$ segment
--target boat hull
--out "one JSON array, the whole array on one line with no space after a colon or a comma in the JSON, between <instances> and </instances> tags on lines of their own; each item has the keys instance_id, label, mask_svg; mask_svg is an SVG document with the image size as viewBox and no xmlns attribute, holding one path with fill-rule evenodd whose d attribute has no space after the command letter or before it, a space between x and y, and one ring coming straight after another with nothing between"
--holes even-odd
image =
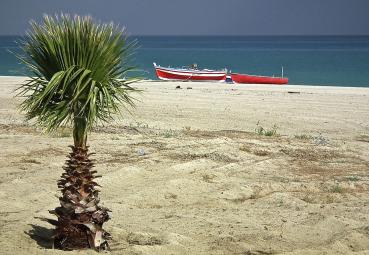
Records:
<instances>
[{"instance_id":1,"label":"boat hull","mask_svg":"<svg viewBox=\"0 0 369 255\"><path fill-rule=\"evenodd\" d=\"M253 75L241 74L238 74L234 73L236 74L231 74L231 78L234 83L254 84L273 84L280 85L287 84L288 82L288 78L280 77L257 76Z\"/></svg>"},{"instance_id":2,"label":"boat hull","mask_svg":"<svg viewBox=\"0 0 369 255\"><path fill-rule=\"evenodd\" d=\"M162 80L166 80L189 81L225 81L227 73L226 72L207 70L198 70L182 69L166 68L155 66L155 69L157 77Z\"/></svg>"}]
</instances>

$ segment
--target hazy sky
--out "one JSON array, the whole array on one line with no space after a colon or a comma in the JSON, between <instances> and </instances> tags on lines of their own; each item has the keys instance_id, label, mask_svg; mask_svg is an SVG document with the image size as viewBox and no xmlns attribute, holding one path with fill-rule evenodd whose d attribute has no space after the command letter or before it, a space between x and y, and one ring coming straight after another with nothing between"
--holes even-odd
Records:
<instances>
[{"instance_id":1,"label":"hazy sky","mask_svg":"<svg viewBox=\"0 0 369 255\"><path fill-rule=\"evenodd\" d=\"M127 27L128 31L134 35L310 35L314 34L323 35L369 34L369 0L0 0L0 34L23 34L28 27L28 21L32 19L39 20L42 14L68 13L84 15L89 14L98 20L105 21L113 21Z\"/></svg>"}]
</instances>

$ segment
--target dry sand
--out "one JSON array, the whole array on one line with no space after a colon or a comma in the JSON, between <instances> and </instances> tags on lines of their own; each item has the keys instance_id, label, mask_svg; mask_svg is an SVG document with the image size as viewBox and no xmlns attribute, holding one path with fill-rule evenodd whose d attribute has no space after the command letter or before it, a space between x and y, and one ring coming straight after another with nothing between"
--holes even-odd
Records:
<instances>
[{"instance_id":1,"label":"dry sand","mask_svg":"<svg viewBox=\"0 0 369 255\"><path fill-rule=\"evenodd\" d=\"M144 82L136 85L144 90L134 114L105 127L97 128L90 136L91 151L96 152L96 169L104 176L98 181L102 186L101 198L104 205L112 210L112 219L105 225L115 238L111 242L112 254L343 254L369 254L369 88L341 88L335 87L238 85L206 83ZM24 116L17 111L18 99L14 99L12 91L23 79L15 77L0 77L0 254L96 254L92 251L64 252L50 249L51 226L36 217L49 217L48 210L58 205L56 181L62 173L62 166L73 139L65 131L55 135L44 135L31 124L24 122ZM257 122L268 130L277 125L277 135L269 137L255 134ZM174 89L179 84L183 89Z\"/></svg>"}]
</instances>

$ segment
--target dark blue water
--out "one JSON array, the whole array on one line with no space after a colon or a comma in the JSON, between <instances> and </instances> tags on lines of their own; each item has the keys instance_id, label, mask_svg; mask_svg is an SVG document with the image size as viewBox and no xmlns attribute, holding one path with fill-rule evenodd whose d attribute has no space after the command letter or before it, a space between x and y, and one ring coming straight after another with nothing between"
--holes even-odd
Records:
<instances>
[{"instance_id":1,"label":"dark blue water","mask_svg":"<svg viewBox=\"0 0 369 255\"><path fill-rule=\"evenodd\" d=\"M156 79L152 62L165 66L180 67L195 63L201 68L217 69L226 68L235 72L263 75L280 75L282 65L284 69L284 74L289 77L291 84L333 85L340 86L358 86L369 87L369 36L285 36L281 37L271 36L206 36L202 37L196 36L143 36L136 37L140 45L135 56L134 62L142 70L141 74L150 79ZM22 75L22 66L18 64L16 58L6 51L9 49L16 52L19 50L14 42L17 37L1 36L0 41L0 75Z\"/></svg>"}]
</instances>

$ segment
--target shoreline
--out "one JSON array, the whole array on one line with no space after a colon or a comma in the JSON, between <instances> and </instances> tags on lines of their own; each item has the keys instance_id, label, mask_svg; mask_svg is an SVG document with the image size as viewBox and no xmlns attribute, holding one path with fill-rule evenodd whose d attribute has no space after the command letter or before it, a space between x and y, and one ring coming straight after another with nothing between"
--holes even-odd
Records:
<instances>
[{"instance_id":1,"label":"shoreline","mask_svg":"<svg viewBox=\"0 0 369 255\"><path fill-rule=\"evenodd\" d=\"M352 89L350 88L356 89L354 88L363 89L369 89L369 82L368 85L349 85L341 86L337 85L311 84L288 84L284 85L264 84L239 84L223 82L212 82L190 81L165 81L158 79L152 80L154 79L143 79L140 83L144 82L153 83L162 83L160 82L169 83L180 83L187 84L185 83L194 84L218 84L222 85L223 84L239 86L255 86L260 87L258 86L273 87L284 87L293 86L294 88L299 87L304 88L302 87L325 88L329 87L334 88L341 88ZM24 79L28 77L26 76L14 76L0 75L0 79Z\"/></svg>"}]
</instances>

